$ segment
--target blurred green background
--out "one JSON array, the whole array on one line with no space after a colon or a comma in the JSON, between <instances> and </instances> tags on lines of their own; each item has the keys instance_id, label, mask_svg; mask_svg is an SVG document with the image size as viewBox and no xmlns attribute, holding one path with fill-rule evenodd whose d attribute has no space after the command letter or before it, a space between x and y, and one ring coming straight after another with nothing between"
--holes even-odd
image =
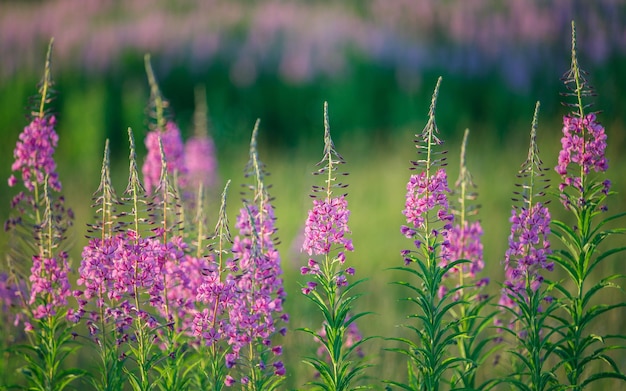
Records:
<instances>
[{"instance_id":1,"label":"blurred green background","mask_svg":"<svg viewBox=\"0 0 626 391\"><path fill-rule=\"evenodd\" d=\"M358 276L368 279L357 307L376 312L360 325L364 335L398 336L404 332L396 327L408 312L397 300L406 293L388 283L404 277L386 269L403 263L399 251L412 245L399 233L409 162L415 155L412 139L423 128L436 78L443 76L436 117L449 157L448 175L452 184L458 174L458 154L464 129L471 129L466 162L476 181L484 231L486 274L492 278L490 293L498 294L516 171L525 159L534 104L541 100L538 135L540 151L547 168L555 167L560 146L563 88L560 78L570 65L571 20L577 21L579 61L599 95L591 99L608 134L609 176L619 194L610 200L609 211L624 211L626 200L624 116L626 104L626 5L623 1L475 1L397 0L307 1L191 0L179 2L138 0L10 1L0 1L0 125L4 142L0 144L0 178L9 178L15 141L28 121L29 101L42 75L46 47L51 37L55 39L52 71L57 93L52 109L58 116L59 145L56 156L67 201L78 217L72 235L74 268L79 263L85 225L91 217L88 200L97 187L104 139L111 139L115 186L124 189L127 172L127 126L134 129L142 162L149 90L142 56L150 52L160 86L186 139L193 132L194 88L205 86L211 134L216 143L221 187L229 177L237 188L247 159L249 137L256 117L261 119L260 156L267 166L276 208L292 329L319 323L319 317L299 295L299 266L307 259L299 251L299 237L310 204L309 191L315 180L311 174L323 151L322 102L329 101L331 130L338 151L345 157L355 252L348 257ZM292 331L285 346L289 389L301 386L312 374L298 359L314 352L315 347L304 334ZM378 339L365 348L377 367L369 373L377 379L400 379L405 369L402 358L381 349L389 344ZM606 332L621 332L626 313L613 312L599 327ZM10 199L15 193L4 180L0 188L0 219L8 218ZM240 205L236 189L228 199L232 222ZM613 258L598 275L621 271L621 261ZM555 218L569 219L557 201L550 208ZM1 233L0 248L7 248L7 234ZM621 367L626 369L626 356L617 356ZM556 188L558 180L552 169L548 172ZM605 299L623 302L623 294Z\"/></svg>"}]
</instances>

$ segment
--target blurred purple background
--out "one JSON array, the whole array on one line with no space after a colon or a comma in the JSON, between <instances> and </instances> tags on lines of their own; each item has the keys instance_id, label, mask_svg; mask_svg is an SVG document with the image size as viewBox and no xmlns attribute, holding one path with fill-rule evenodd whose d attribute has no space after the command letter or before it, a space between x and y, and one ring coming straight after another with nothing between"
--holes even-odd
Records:
<instances>
[{"instance_id":1,"label":"blurred purple background","mask_svg":"<svg viewBox=\"0 0 626 391\"><path fill-rule=\"evenodd\" d=\"M51 37L55 38L55 56L58 67L90 73L116 70L128 54L150 52L159 56L159 66L162 71L182 63L198 73L215 61L227 62L231 81L238 86L253 84L260 72L275 73L288 83L304 83L319 75L341 76L350 69L349 55L394 69L401 88L412 89L418 87L423 69L443 68L449 72L474 75L499 70L511 85L522 89L548 61L560 61L559 68L566 69L568 60L561 55L569 45L571 20L576 20L579 32L579 46L589 62L600 63L614 55L626 52L625 2L618 0L568 0L544 1L512 0L506 1L484 0L441 1L433 0L305 1L188 0L179 2L144 0L56 0L52 1L4 1L0 3L0 78L7 78L24 71L39 72L45 46Z\"/></svg>"}]
</instances>

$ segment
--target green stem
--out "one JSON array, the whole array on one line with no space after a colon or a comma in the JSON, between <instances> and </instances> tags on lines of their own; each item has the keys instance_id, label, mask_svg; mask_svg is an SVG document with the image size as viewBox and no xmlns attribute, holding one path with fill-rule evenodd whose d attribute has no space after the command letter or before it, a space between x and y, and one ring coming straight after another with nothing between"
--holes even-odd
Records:
<instances>
[{"instance_id":1,"label":"green stem","mask_svg":"<svg viewBox=\"0 0 626 391\"><path fill-rule=\"evenodd\" d=\"M157 81L152 68L150 58L150 54L145 54L144 59L145 67L149 83L151 90L151 95L154 100L156 114L157 128L159 131L163 131L165 128L165 124L164 111L165 103L159 89Z\"/></svg>"},{"instance_id":2,"label":"green stem","mask_svg":"<svg viewBox=\"0 0 626 391\"><path fill-rule=\"evenodd\" d=\"M43 119L45 115L45 105L47 102L48 89L49 89L51 82L51 57L54 40L54 38L51 38L48 48L45 65L43 82L42 86L40 90L41 98L38 114L37 115L39 119Z\"/></svg>"}]
</instances>

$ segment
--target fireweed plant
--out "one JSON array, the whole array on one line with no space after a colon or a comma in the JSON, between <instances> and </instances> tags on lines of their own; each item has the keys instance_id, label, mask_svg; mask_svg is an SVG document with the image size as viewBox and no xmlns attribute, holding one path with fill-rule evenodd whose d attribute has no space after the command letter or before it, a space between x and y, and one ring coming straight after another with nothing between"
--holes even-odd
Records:
<instances>
[{"instance_id":1,"label":"fireweed plant","mask_svg":"<svg viewBox=\"0 0 626 391\"><path fill-rule=\"evenodd\" d=\"M505 279L499 304L504 314L496 320L502 332L512 339L511 347L507 350L511 355L511 374L501 380L520 390L552 390L560 387L551 367L549 359L556 347L550 341L553 336L558 335L558 327L551 325L550 318L558 306L558 302L549 295L554 285L544 283L544 273L552 271L555 265L547 258L552 252L549 239L551 218L548 208L543 201L548 184L536 141L539 105L537 101L532 122L528 157L522 165L517 176L519 180L513 201L517 203L512 210L509 245L504 258Z\"/></svg>"},{"instance_id":2,"label":"fireweed plant","mask_svg":"<svg viewBox=\"0 0 626 391\"><path fill-rule=\"evenodd\" d=\"M605 153L607 137L603 126L598 122L596 113L587 111L590 105L584 101L595 94L578 63L576 49L576 28L572 21L572 37L571 66L563 79L568 92L564 94L575 101L564 103L573 110L564 116L561 142L562 146L555 169L561 180L558 197L562 205L573 216L573 222L553 221L553 234L562 247L556 250L551 258L566 274L568 280L556 286L561 295L562 311L554 317L561 326L560 333L562 337L555 352L561 360L565 378L561 380L572 390L581 390L597 380L612 378L626 380L623 369L610 355L611 350L624 349L624 335L597 334L591 330L594 322L604 319L608 312L626 306L623 300L615 304L598 304L597 296L609 288L620 288L614 281L625 276L616 274L598 277L596 268L610 256L626 250L626 245L606 249L602 247L606 239L626 232L626 228L606 228L611 223L626 216L626 211L605 218L607 198L615 193L610 190L611 182L602 175L609 168ZM602 371L589 371L592 365L604 363Z\"/></svg>"},{"instance_id":3,"label":"fireweed plant","mask_svg":"<svg viewBox=\"0 0 626 391\"><path fill-rule=\"evenodd\" d=\"M454 289L455 293L452 299L461 302L459 306L451 310L450 314L455 321L450 324L458 335L456 343L457 350L456 355L466 360L455 368L456 375L451 378L451 387L473 389L477 388L476 379L477 370L498 347L490 343L497 337L485 334L497 312L493 311L484 317L483 313L487 308L490 297L484 292L490 279L479 275L484 267L482 238L483 230L480 221L472 220L478 213L479 205L475 203L478 195L470 172L466 164L466 150L469 132L466 128L461 146L459 176L451 193L450 209L454 217L452 228L448 232L449 245L441 247L440 265L444 267L448 262L463 259L469 262L459 264L444 274L439 296L442 297L450 289Z\"/></svg>"},{"instance_id":4,"label":"fireweed plant","mask_svg":"<svg viewBox=\"0 0 626 391\"><path fill-rule=\"evenodd\" d=\"M195 90L194 132L192 137L187 140L184 145L184 159L185 167L188 173L187 187L191 193L189 196L193 198L195 202L199 202L197 192L201 184L203 189L209 189L215 186L218 182L217 173L217 163L215 153L215 145L209 133L208 116L208 109L206 99L206 92L204 87L197 87Z\"/></svg>"},{"instance_id":5,"label":"fireweed plant","mask_svg":"<svg viewBox=\"0 0 626 391\"><path fill-rule=\"evenodd\" d=\"M469 260L461 259L442 262L443 254L448 254L450 243L449 235L452 228L453 216L449 209L448 197L450 193L445 166L445 151L436 151L436 147L444 143L437 137L438 131L435 119L435 109L441 81L440 76L435 87L428 115L428 121L421 134L416 135L415 145L418 152L418 160L412 162L411 169L419 172L411 176L406 187L406 199L404 213L407 224L401 227L401 233L406 237L413 240L414 248L401 251L406 266L394 268L415 278L415 282L399 281L395 283L408 289L415 295L404 299L416 305L417 311L407 317L415 324L402 325L415 334L415 340L408 338L392 338L406 346L391 349L406 355L408 363L408 384L395 381L388 382L407 390L437 390L444 381L449 382L453 376L452 372L456 367L465 363L467 358L450 356L450 347L464 334L459 325L460 319L452 319L445 316L464 303L457 297L463 287L444 288L443 279L457 268L461 268Z\"/></svg>"},{"instance_id":6,"label":"fireweed plant","mask_svg":"<svg viewBox=\"0 0 626 391\"><path fill-rule=\"evenodd\" d=\"M116 217L122 204L111 183L110 173L109 144L107 139L105 146L100 183L93 197L93 206L97 212L93 223L88 224L88 233L89 243L83 249L77 285L82 286L84 290L76 290L74 294L78 302L78 321L83 320L89 333L88 339L93 342L99 353L98 371L100 375L87 378L96 390L119 390L126 380L123 371L125 353L121 343L129 338L126 333L130 319L122 314L119 300L112 294L115 281L114 270L119 263L113 257L121 240L121 223ZM134 160L134 145L131 137L131 156Z\"/></svg>"},{"instance_id":7,"label":"fireweed plant","mask_svg":"<svg viewBox=\"0 0 626 391\"><path fill-rule=\"evenodd\" d=\"M181 340L189 329L194 313L194 305L188 306L189 302L193 303L194 297L188 297L190 290L186 289L193 278L193 274L187 274L190 265L192 270L201 270L202 266L193 259L184 258L188 246L183 240L184 215L176 180L178 171L174 171L172 182L168 169L168 162L162 141L158 140L162 164L160 179L148 205L149 218L151 222L155 224L153 229L154 239L158 239L162 246L162 251L157 261L162 274L157 276L162 293L155 306L163 320L162 327L157 328L155 339L163 353L170 358L164 360L155 366L165 389L183 389L189 378L185 378L182 372L186 348L185 343Z\"/></svg>"},{"instance_id":8,"label":"fireweed plant","mask_svg":"<svg viewBox=\"0 0 626 391\"><path fill-rule=\"evenodd\" d=\"M300 329L312 336L321 344L318 357L305 357L305 362L313 367L319 375L319 379L308 383L328 391L340 391L364 388L354 386L369 365L362 363L361 344L367 340L361 337L356 325L356 320L368 313L364 312L351 314L354 302L360 295L354 294L352 289L364 280L349 282L348 278L355 274L355 268L345 266L346 252L354 250L348 225L349 211L345 192L346 185L338 181L338 177L343 174L338 167L346 162L336 150L331 138L328 114L328 104L324 103L324 143L323 158L317 165L322 167L313 174L324 178L322 186L314 185L312 190L313 208L309 210L305 226L302 250L310 256L306 266L301 267L301 273L312 278L302 288L303 295L314 303L323 315L322 329L318 331L308 328Z\"/></svg>"},{"instance_id":9,"label":"fireweed plant","mask_svg":"<svg viewBox=\"0 0 626 391\"><path fill-rule=\"evenodd\" d=\"M162 177L161 173L162 169L160 148L159 143L163 145L165 155L168 161L168 173L173 176L176 172L178 179L177 183L181 188L185 185L187 171L184 153L184 144L177 124L169 118L167 111L169 104L162 96L151 65L150 57L147 53L144 59L151 95L148 108L149 131L145 139L147 155L142 168L142 172L144 176L144 183L147 193L151 194L159 184Z\"/></svg>"},{"instance_id":10,"label":"fireweed plant","mask_svg":"<svg viewBox=\"0 0 626 391\"><path fill-rule=\"evenodd\" d=\"M235 267L233 260L227 256L231 255L232 241L226 209L226 200L230 181L228 181L223 191L218 219L214 232L210 239L209 248L212 253L208 256L206 268L202 270L202 281L197 290L196 297L198 308L193 321L193 334L199 342L195 345L197 358L201 359L199 370L194 371L196 375L193 385L198 389L220 390L227 385L226 378L230 369L233 365L232 349L230 344L231 336L236 335L236 331L232 329L229 319L229 311L236 297L236 282L229 270ZM201 248L202 234L199 229L198 234L198 249ZM200 249L195 257L200 258ZM203 214L199 207L198 214ZM202 220L200 215L196 220Z\"/></svg>"},{"instance_id":11,"label":"fireweed plant","mask_svg":"<svg viewBox=\"0 0 626 391\"><path fill-rule=\"evenodd\" d=\"M276 247L277 233L274 210L268 187L265 183L267 173L263 164L258 155L257 138L260 120L256 121L250 143L249 159L244 172L250 183L244 184L243 197L243 205L239 212L235 226L239 233L234 239L232 249L233 257L229 279L233 281L236 297L229 310L229 320L232 330L228 340L233 352L226 355L227 368L235 367L234 376L228 374L225 381L229 386L239 382L240 389L255 391L276 389L284 379L286 369L280 357L282 353L282 345L276 343L275 335L284 336L287 330L283 324L289 321L288 314L283 311L283 304L286 296L283 285L279 253Z\"/></svg>"},{"instance_id":12,"label":"fireweed plant","mask_svg":"<svg viewBox=\"0 0 626 391\"><path fill-rule=\"evenodd\" d=\"M68 305L71 290L68 275L70 268L68 257L64 244L67 229L72 225L73 213L64 207L64 197L60 194L62 187L56 171L56 164L53 156L58 142L58 136L55 130L56 118L49 111L48 107L53 98L51 67L53 40L51 40L47 52L44 74L34 106L29 116L31 121L20 135L14 151L15 160L11 168L20 174L18 178L12 174L7 182L12 187L22 183L24 187L13 199L11 205L15 215L8 220L5 227L14 235L12 242L22 246L13 249L8 258L14 286L21 289L13 289L20 301L16 321L23 323L28 342L16 346L15 351L26 363L21 369L30 390L62 390L85 373L78 369L62 369L63 362L76 348L73 344L73 323L67 320L76 314ZM30 265L30 276L24 269Z\"/></svg>"}]
</instances>

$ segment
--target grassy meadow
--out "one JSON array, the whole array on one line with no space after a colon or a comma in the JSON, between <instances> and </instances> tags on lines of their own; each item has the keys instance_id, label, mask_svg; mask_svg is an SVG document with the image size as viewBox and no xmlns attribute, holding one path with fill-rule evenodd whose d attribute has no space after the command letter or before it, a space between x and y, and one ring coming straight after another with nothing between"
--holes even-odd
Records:
<instances>
[{"instance_id":1,"label":"grassy meadow","mask_svg":"<svg viewBox=\"0 0 626 391\"><path fill-rule=\"evenodd\" d=\"M356 268L358 277L368 279L359 289L364 295L357 305L358 310L374 312L359 323L362 334L382 337L399 336L406 332L398 327L408 313L407 304L401 301L406 291L390 283L407 277L388 269L402 264L401 250L411 245L400 233L406 182L410 174L409 161L415 158L415 148L412 141L423 125L416 122L383 141L373 140L360 131L345 132L336 146L347 162L346 169L349 175L345 180L351 212L350 223L355 250L348 258L348 263ZM271 194L275 199L279 244L287 294L286 309L291 318L284 348L285 361L288 366L286 389L296 389L313 376L313 372L300 361L303 356L315 354L316 345L309 336L294 329L322 321L311 303L305 302L300 292L304 279L298 270L308 259L300 250L306 213L310 203L310 190L316 179L311 174L320 158L322 124L320 111L319 138L296 148L276 148L266 143L259 151L270 175L267 179ZM487 292L497 297L503 276L503 262L510 226L511 199L519 165L526 157L530 125L508 129L510 136L503 142L477 137L471 131L467 153L467 165L473 176L481 207L478 216L484 228L485 275L492 279ZM68 203L75 210L76 222L70 233L71 252L74 268L80 258L80 250L85 243L85 225L91 220L90 197L97 186L99 169L92 158L84 166L69 159L60 159L59 171ZM243 168L248 158L248 146L243 139L240 145L218 149L220 185L230 178L233 182L228 201L228 212L232 223L241 206L238 189L243 180ZM376 339L364 346L365 353L374 367L367 373L375 379L397 379L406 376L404 357L384 349L394 346L392 342ZM542 112L539 127L539 141L541 156L548 167L555 166L559 148L560 130L557 114ZM618 194L609 205L609 210L617 210L626 204L626 185L621 174L626 167L626 161L615 144L609 141L608 153L610 168L608 173ZM451 186L457 178L462 128L458 128L455 137L446 139L444 145L448 150L448 173ZM122 156L114 162L114 185L121 190L125 185L128 169L124 150L112 153ZM610 313L610 318L597 325L608 333L619 333L626 313L623 309ZM215 223L221 189L215 188L209 191L209 226ZM76 140L82 146L75 154L99 157L100 153L94 145ZM598 274L620 273L620 260L615 256ZM550 207L555 217L567 217L554 197ZM503 368L487 366L481 370L484 379ZM624 300L622 292L616 291L605 299L611 302ZM609 140L619 137L620 129L608 129ZM68 147L61 135L58 156ZM621 365L626 365L626 355L618 352L616 356ZM558 179L552 170L548 173L554 186ZM87 101L83 110L75 109L79 113L88 112L91 102ZM555 272L547 278L556 280L565 276ZM89 357L88 349L81 349L78 357ZM331 106L331 128L334 111ZM87 121L85 128L95 126ZM423 108L415 117L423 116ZM8 237L3 235L4 247Z\"/></svg>"}]
</instances>

